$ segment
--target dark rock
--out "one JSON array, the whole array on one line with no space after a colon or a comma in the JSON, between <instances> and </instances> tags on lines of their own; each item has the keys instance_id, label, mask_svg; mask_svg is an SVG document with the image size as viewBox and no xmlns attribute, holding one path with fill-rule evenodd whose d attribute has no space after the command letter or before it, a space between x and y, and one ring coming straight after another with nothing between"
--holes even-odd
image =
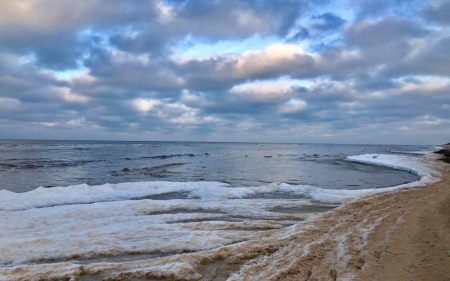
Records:
<instances>
[{"instance_id":1,"label":"dark rock","mask_svg":"<svg viewBox=\"0 0 450 281\"><path fill-rule=\"evenodd\" d=\"M127 172L129 172L132 171L128 168L124 168L120 171Z\"/></svg>"}]
</instances>

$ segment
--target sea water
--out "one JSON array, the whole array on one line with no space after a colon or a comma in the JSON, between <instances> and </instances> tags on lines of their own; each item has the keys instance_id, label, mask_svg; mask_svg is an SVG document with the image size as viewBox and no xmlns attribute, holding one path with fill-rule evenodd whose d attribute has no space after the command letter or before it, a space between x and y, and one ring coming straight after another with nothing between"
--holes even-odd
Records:
<instances>
[{"instance_id":1,"label":"sea water","mask_svg":"<svg viewBox=\"0 0 450 281\"><path fill-rule=\"evenodd\" d=\"M417 180L416 175L379 166L363 165L345 161L346 156L377 153L384 154L410 153L433 150L430 146L395 146L302 144L229 143L169 142L119 142L85 141L0 141L0 188L16 192L30 191L40 186L44 187L65 186L84 183L91 185L145 181L168 181L183 182L216 181L227 183L233 186L258 186L270 183L282 183L310 185L330 189L360 189L386 187Z\"/></svg>"},{"instance_id":2,"label":"sea water","mask_svg":"<svg viewBox=\"0 0 450 281\"><path fill-rule=\"evenodd\" d=\"M204 251L258 238L265 231L282 230L312 218L316 214L339 206L362 195L425 183L433 180L433 172L423 161L423 155L433 150L432 146L414 146L238 143L64 141L0 141L0 265L0 269L27 265L66 264L90 264L151 259L157 257Z\"/></svg>"}]
</instances>

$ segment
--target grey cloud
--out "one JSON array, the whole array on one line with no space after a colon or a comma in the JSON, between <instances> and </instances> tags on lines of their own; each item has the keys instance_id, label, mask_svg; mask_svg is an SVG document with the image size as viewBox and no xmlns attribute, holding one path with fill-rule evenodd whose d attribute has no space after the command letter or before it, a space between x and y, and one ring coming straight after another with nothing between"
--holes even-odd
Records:
<instances>
[{"instance_id":1,"label":"grey cloud","mask_svg":"<svg viewBox=\"0 0 450 281\"><path fill-rule=\"evenodd\" d=\"M398 87L398 83L397 83L388 77L380 76L372 76L365 74L363 74L358 77L357 76L356 85L357 90L368 91L374 90L375 91L386 90L396 88Z\"/></svg>"},{"instance_id":2,"label":"grey cloud","mask_svg":"<svg viewBox=\"0 0 450 281\"><path fill-rule=\"evenodd\" d=\"M447 54L450 47L450 37L444 37L433 41L433 39L427 40L427 47L421 50L416 54L407 60L401 61L400 63L392 65L385 70L386 75L396 76L397 77L403 75L443 75L448 77L450 74L450 58Z\"/></svg>"},{"instance_id":3,"label":"grey cloud","mask_svg":"<svg viewBox=\"0 0 450 281\"><path fill-rule=\"evenodd\" d=\"M158 54L164 51L173 44L189 35L195 37L214 41L228 39L242 39L257 34L277 34L284 37L295 23L296 19L306 6L303 1L293 0L278 2L280 1L239 1L233 0L231 1L179 1L172 1L173 7L167 20L150 20L146 22L138 22L132 26L138 35L131 36L119 34L111 38L111 43L123 50L135 52L148 52Z\"/></svg>"},{"instance_id":4,"label":"grey cloud","mask_svg":"<svg viewBox=\"0 0 450 281\"><path fill-rule=\"evenodd\" d=\"M406 39L411 38L423 37L429 33L429 32L418 25L410 21L390 17L386 17L378 21L373 22L363 21L358 22L349 27L346 33L347 41L350 46L355 46L365 48L369 48L382 45L391 44L397 44L397 42L401 42Z\"/></svg>"},{"instance_id":5,"label":"grey cloud","mask_svg":"<svg viewBox=\"0 0 450 281\"><path fill-rule=\"evenodd\" d=\"M97 78L93 86L107 85L118 88L160 92L167 96L172 92L186 88L199 91L226 90L235 85L246 81L278 77L282 75L291 75L297 77L310 77L315 75L315 60L307 54L297 54L289 50L283 53L282 46L242 56L225 56L201 59L194 59L183 62L175 62L168 59L158 59L148 58L144 61L130 59L120 60L113 54L102 49L95 51L91 57L86 61L85 66L89 67L91 75ZM261 64L263 60L267 61Z\"/></svg>"},{"instance_id":6,"label":"grey cloud","mask_svg":"<svg viewBox=\"0 0 450 281\"><path fill-rule=\"evenodd\" d=\"M436 23L438 23L446 25L450 24L450 1L441 1L443 2L436 4L438 5L428 5L428 6L424 8L423 13L427 19L428 19Z\"/></svg>"},{"instance_id":7,"label":"grey cloud","mask_svg":"<svg viewBox=\"0 0 450 281\"><path fill-rule=\"evenodd\" d=\"M45 0L36 4L31 1L15 2L5 2L4 16L0 14L4 20L0 20L0 45L5 49L24 55L32 54L36 56L37 63L42 66L57 70L76 68L83 55L88 51L79 33L89 29L108 30L132 22L143 20L156 14L155 4L150 4L140 1L134 4L122 1L115 1L93 0L88 4L75 1L64 1ZM28 9L21 9L20 5L29 5Z\"/></svg>"},{"instance_id":8,"label":"grey cloud","mask_svg":"<svg viewBox=\"0 0 450 281\"><path fill-rule=\"evenodd\" d=\"M3 47L22 55L35 54L38 65L57 70L76 68L81 60L91 52L91 47L84 44L81 34L86 31L100 33L109 38L109 43L125 51L158 55L164 55L173 44L189 35L210 40L236 39L249 37L255 34L277 34L284 37L295 23L296 19L306 7L305 2L298 0L292 0L280 2L273 1L184 1L169 7L161 1L136 1L128 2L95 0L88 5L69 1L46 0L38 5L30 4L31 10L27 13L21 12L20 4L7 5L0 39ZM130 35L131 30L134 34Z\"/></svg>"}]
</instances>

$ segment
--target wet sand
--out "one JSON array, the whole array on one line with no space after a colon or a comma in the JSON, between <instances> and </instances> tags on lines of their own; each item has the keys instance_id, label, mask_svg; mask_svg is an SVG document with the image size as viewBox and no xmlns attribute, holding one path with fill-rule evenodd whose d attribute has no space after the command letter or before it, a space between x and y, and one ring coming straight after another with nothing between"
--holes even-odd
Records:
<instances>
[{"instance_id":1,"label":"wet sand","mask_svg":"<svg viewBox=\"0 0 450 281\"><path fill-rule=\"evenodd\" d=\"M190 253L152 259L118 263L75 264L71 263L32 265L0 269L0 280L59 280L63 279L80 280L439 280L450 280L450 165L442 162L436 162L437 170L441 172L443 178L438 182L421 187L411 188L366 196L297 225L285 228L258 232L254 239L206 251Z\"/></svg>"}]
</instances>

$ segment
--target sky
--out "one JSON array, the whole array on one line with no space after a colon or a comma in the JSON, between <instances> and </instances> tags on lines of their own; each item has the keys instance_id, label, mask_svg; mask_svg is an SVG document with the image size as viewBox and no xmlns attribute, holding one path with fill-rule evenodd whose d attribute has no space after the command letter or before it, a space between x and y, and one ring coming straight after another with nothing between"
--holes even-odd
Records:
<instances>
[{"instance_id":1,"label":"sky","mask_svg":"<svg viewBox=\"0 0 450 281\"><path fill-rule=\"evenodd\" d=\"M302 143L420 144L440 144L450 142L450 0L438 0L315 0L210 0L96 0L84 1L62 0L0 0L0 138L30 139L126 140L287 142Z\"/></svg>"}]
</instances>

